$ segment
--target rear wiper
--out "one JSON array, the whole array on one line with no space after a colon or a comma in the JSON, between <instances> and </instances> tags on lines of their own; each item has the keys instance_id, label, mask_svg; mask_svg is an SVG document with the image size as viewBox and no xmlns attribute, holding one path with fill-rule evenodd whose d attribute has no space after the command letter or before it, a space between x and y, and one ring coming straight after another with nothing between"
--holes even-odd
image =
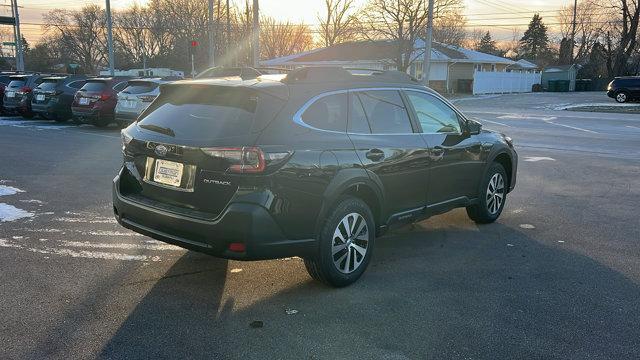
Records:
<instances>
[{"instance_id":1,"label":"rear wiper","mask_svg":"<svg viewBox=\"0 0 640 360\"><path fill-rule=\"evenodd\" d=\"M138 127L152 131L160 133L171 136L171 137L175 137L175 134L173 130L169 128L163 127L157 125L149 124L142 124Z\"/></svg>"}]
</instances>

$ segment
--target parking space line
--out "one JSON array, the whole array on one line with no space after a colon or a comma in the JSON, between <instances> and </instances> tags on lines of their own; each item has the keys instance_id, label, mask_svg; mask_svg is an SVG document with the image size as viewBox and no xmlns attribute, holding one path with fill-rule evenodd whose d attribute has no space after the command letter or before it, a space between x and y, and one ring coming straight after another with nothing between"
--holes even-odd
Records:
<instances>
[{"instance_id":1,"label":"parking space line","mask_svg":"<svg viewBox=\"0 0 640 360\"><path fill-rule=\"evenodd\" d=\"M556 123L548 120L542 120L545 122L549 124L555 125L572 129L576 130L590 133L599 134L598 132L591 130L581 128L563 124Z\"/></svg>"},{"instance_id":2,"label":"parking space line","mask_svg":"<svg viewBox=\"0 0 640 360\"><path fill-rule=\"evenodd\" d=\"M483 119L477 118L482 122L486 122L499 125L506 127L511 127L511 126L506 124L495 121L494 121Z\"/></svg>"}]
</instances>

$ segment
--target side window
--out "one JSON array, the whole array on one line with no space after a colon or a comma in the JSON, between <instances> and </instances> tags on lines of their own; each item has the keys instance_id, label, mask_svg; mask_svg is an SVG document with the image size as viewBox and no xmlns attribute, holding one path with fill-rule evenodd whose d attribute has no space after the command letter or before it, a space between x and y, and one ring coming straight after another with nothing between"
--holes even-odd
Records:
<instances>
[{"instance_id":1,"label":"side window","mask_svg":"<svg viewBox=\"0 0 640 360\"><path fill-rule=\"evenodd\" d=\"M357 93L363 107L371 128L371 132L375 134L397 134L412 133L413 131L409 117L399 92L394 90L375 90L373 91L362 91Z\"/></svg>"},{"instance_id":2,"label":"side window","mask_svg":"<svg viewBox=\"0 0 640 360\"><path fill-rule=\"evenodd\" d=\"M360 100L356 93L349 93L349 107L348 128L348 132L352 133L369 134L371 133L371 130L364 109Z\"/></svg>"},{"instance_id":3,"label":"side window","mask_svg":"<svg viewBox=\"0 0 640 360\"><path fill-rule=\"evenodd\" d=\"M123 90L127 85L128 81L123 81L114 86L113 89L117 92L119 92Z\"/></svg>"},{"instance_id":4,"label":"side window","mask_svg":"<svg viewBox=\"0 0 640 360\"><path fill-rule=\"evenodd\" d=\"M302 115L302 121L308 125L319 129L344 132L346 131L347 105L347 93L340 93L342 94L329 95L318 99L310 106L306 109Z\"/></svg>"},{"instance_id":5,"label":"side window","mask_svg":"<svg viewBox=\"0 0 640 360\"><path fill-rule=\"evenodd\" d=\"M453 109L443 102L435 97L430 95L414 91L406 91L407 96L414 108L423 133L460 133L461 129L459 119L457 114Z\"/></svg>"}]
</instances>

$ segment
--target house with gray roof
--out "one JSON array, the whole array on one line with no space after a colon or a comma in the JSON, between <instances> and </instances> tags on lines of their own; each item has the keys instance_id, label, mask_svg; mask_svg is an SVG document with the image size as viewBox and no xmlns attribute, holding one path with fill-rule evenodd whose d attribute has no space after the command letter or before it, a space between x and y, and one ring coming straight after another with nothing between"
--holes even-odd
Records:
<instances>
[{"instance_id":1,"label":"house with gray roof","mask_svg":"<svg viewBox=\"0 0 640 360\"><path fill-rule=\"evenodd\" d=\"M294 68L305 66L336 66L385 70L396 69L392 59L396 57L397 45L396 41L381 40L371 41L349 42L277 58L261 61L261 66ZM515 64L512 60L460 47L434 42L431 51L430 87L442 92L472 92L474 72L505 72L508 66ZM419 79L422 75L422 59L424 52L424 43L421 39L415 42L415 50L411 55L413 61L407 72Z\"/></svg>"}]
</instances>

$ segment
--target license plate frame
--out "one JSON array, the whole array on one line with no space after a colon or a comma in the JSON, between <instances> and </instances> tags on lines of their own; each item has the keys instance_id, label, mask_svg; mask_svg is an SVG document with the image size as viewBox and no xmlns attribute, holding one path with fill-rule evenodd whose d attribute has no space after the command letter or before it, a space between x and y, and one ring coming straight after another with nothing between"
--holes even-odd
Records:
<instances>
[{"instance_id":1,"label":"license plate frame","mask_svg":"<svg viewBox=\"0 0 640 360\"><path fill-rule=\"evenodd\" d=\"M156 159L154 169L153 181L160 184L177 188L180 188L182 183L182 179L184 172L184 164L177 162L166 160L160 159Z\"/></svg>"},{"instance_id":2,"label":"license plate frame","mask_svg":"<svg viewBox=\"0 0 640 360\"><path fill-rule=\"evenodd\" d=\"M81 97L78 102L80 106L81 105L88 105L89 103L89 98Z\"/></svg>"},{"instance_id":3,"label":"license plate frame","mask_svg":"<svg viewBox=\"0 0 640 360\"><path fill-rule=\"evenodd\" d=\"M7 98L14 98L15 96L15 92L13 91L7 91L5 94Z\"/></svg>"},{"instance_id":4,"label":"license plate frame","mask_svg":"<svg viewBox=\"0 0 640 360\"><path fill-rule=\"evenodd\" d=\"M44 101L45 99L45 95L43 94L37 94L36 97L36 101Z\"/></svg>"}]
</instances>

